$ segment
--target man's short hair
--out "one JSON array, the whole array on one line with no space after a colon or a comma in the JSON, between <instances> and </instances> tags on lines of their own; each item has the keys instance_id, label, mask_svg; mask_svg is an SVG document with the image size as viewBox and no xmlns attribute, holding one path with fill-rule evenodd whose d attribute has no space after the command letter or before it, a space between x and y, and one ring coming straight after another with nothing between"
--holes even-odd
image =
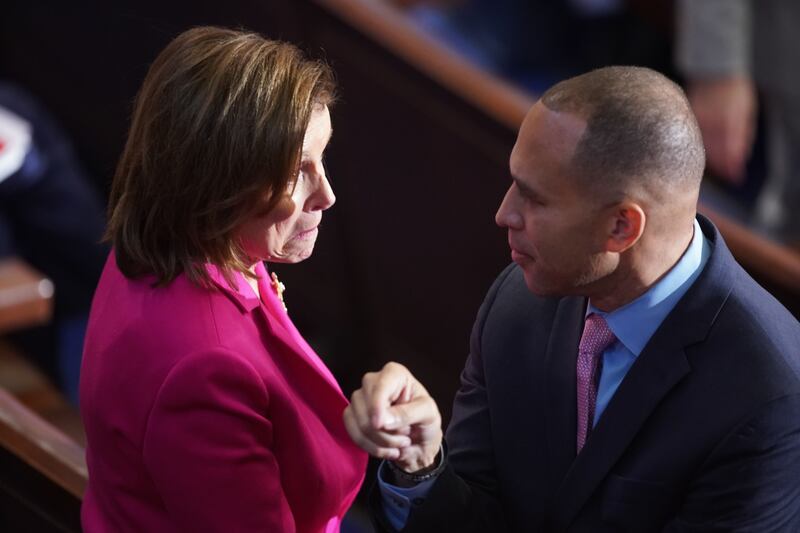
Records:
<instances>
[{"instance_id":1,"label":"man's short hair","mask_svg":"<svg viewBox=\"0 0 800 533\"><path fill-rule=\"evenodd\" d=\"M547 90L540 100L551 111L572 113L586 120L587 127L578 144L572 160L572 166L576 176L583 185L592 190L623 191L633 184L644 185L648 190L661 193L679 188L698 187L705 167L705 154L700 130L684 93L679 86L658 72L643 67L613 66L598 69L561 82Z\"/></svg>"}]
</instances>

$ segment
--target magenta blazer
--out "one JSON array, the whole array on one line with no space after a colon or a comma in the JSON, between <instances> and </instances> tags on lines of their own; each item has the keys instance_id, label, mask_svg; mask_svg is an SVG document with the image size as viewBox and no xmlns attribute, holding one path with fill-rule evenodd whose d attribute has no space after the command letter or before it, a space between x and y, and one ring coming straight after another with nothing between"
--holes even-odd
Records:
<instances>
[{"instance_id":1,"label":"magenta blazer","mask_svg":"<svg viewBox=\"0 0 800 533\"><path fill-rule=\"evenodd\" d=\"M338 532L340 521L360 488L368 458L350 442L342 421L342 413L348 402L328 369L295 329L269 282L264 265L258 264L260 300L241 274L235 273L236 289L231 289L214 266L206 266L217 290L199 288L182 275L166 287L153 288L153 277L130 281L118 270L112 253L106 264L93 301L85 345L80 386L80 407L87 434L89 482L82 508L82 521L85 532L239 532Z\"/></svg>"}]
</instances>

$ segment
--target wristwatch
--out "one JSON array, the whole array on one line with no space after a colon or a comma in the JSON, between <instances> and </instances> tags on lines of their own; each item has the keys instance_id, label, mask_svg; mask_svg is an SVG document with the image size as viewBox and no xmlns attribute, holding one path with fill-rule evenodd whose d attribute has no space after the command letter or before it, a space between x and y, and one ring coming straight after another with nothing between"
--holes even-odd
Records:
<instances>
[{"instance_id":1,"label":"wristwatch","mask_svg":"<svg viewBox=\"0 0 800 533\"><path fill-rule=\"evenodd\" d=\"M444 446L442 444L435 460L436 466L429 470L425 469L420 473L411 473L407 472L391 461L387 461L387 464L390 470L398 477L411 482L418 483L437 477L444 469L446 463L445 460Z\"/></svg>"}]
</instances>

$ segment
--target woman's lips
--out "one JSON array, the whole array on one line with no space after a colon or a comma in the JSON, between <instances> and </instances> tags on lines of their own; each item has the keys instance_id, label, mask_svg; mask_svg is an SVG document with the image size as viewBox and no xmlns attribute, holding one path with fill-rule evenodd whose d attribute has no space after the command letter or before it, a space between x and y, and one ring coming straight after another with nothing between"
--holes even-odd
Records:
<instances>
[{"instance_id":1,"label":"woman's lips","mask_svg":"<svg viewBox=\"0 0 800 533\"><path fill-rule=\"evenodd\" d=\"M301 240L307 240L316 237L318 230L318 225L308 230L303 231L297 234L296 234L295 238Z\"/></svg>"}]
</instances>

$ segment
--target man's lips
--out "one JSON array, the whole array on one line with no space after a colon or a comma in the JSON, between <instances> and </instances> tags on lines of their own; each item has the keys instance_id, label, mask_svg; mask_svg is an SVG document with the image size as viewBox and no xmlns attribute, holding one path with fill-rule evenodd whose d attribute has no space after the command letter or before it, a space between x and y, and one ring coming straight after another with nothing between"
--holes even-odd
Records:
<instances>
[{"instance_id":1,"label":"man's lips","mask_svg":"<svg viewBox=\"0 0 800 533\"><path fill-rule=\"evenodd\" d=\"M512 243L509 238L509 245L511 252L511 257L514 262L518 263L522 261L528 260L532 260L531 256L523 252Z\"/></svg>"},{"instance_id":2,"label":"man's lips","mask_svg":"<svg viewBox=\"0 0 800 533\"><path fill-rule=\"evenodd\" d=\"M519 263L531 259L530 256L527 255L518 251L517 250L512 248L511 251L511 258L515 263Z\"/></svg>"}]
</instances>

